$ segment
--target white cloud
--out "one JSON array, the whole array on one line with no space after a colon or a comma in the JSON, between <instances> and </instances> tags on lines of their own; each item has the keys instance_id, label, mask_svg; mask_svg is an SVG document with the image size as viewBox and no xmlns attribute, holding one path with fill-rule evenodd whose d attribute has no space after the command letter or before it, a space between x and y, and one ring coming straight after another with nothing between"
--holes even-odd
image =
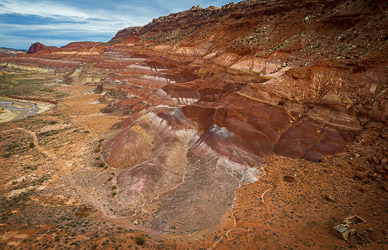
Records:
<instances>
[{"instance_id":1,"label":"white cloud","mask_svg":"<svg viewBox=\"0 0 388 250\"><path fill-rule=\"evenodd\" d=\"M75 7L65 5L58 3L50 3L36 2L32 4L27 1L21 0L14 0L12 1L6 0L1 4L5 7L0 6L0 14L12 14L33 15L57 19L67 18L71 21L77 22L87 21L96 25L101 24L102 19L107 26L113 25L117 26L117 23L125 24L128 26L134 26L143 25L151 19L141 15L141 11L147 12L147 9L137 8L134 13L126 14L119 12L107 10L81 10Z\"/></svg>"},{"instance_id":2,"label":"white cloud","mask_svg":"<svg viewBox=\"0 0 388 250\"><path fill-rule=\"evenodd\" d=\"M80 24L74 23L64 23L52 24L32 25L28 25L28 26L20 24L10 24L1 28L3 32L7 31L9 32L14 30L18 30L19 32L26 31L30 32L43 30L50 31L54 31L56 30L61 31L61 30L67 33L71 32L84 31L88 31L91 33L98 33L117 32L120 25L113 23L108 23L100 22L97 26L96 22L89 22Z\"/></svg>"},{"instance_id":3,"label":"white cloud","mask_svg":"<svg viewBox=\"0 0 388 250\"><path fill-rule=\"evenodd\" d=\"M16 0L10 1L6 0L1 4L5 7L0 7L0 14L10 14L15 13L27 15L36 15L45 17L62 16L84 18L89 18L93 17L88 14L89 13L84 12L72 7L56 3L55 4L35 3L30 3L27 1Z\"/></svg>"}]
</instances>

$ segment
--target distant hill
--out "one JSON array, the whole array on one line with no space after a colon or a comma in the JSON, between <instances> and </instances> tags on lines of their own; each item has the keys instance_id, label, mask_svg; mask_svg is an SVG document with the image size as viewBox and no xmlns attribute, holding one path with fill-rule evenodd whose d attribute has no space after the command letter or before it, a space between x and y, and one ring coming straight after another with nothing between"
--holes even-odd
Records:
<instances>
[{"instance_id":1,"label":"distant hill","mask_svg":"<svg viewBox=\"0 0 388 250\"><path fill-rule=\"evenodd\" d=\"M83 41L85 42L74 42L67 44L67 45L60 48L53 46L47 46L39 42L32 44L31 45L27 52L27 54L35 54L39 52L42 53L48 53L62 51L71 51L80 50L84 49L87 50L97 45L103 43L97 42Z\"/></svg>"},{"instance_id":2,"label":"distant hill","mask_svg":"<svg viewBox=\"0 0 388 250\"><path fill-rule=\"evenodd\" d=\"M22 50L9 48L0 47L0 57L16 55L21 54L25 54L26 52L26 50Z\"/></svg>"}]
</instances>

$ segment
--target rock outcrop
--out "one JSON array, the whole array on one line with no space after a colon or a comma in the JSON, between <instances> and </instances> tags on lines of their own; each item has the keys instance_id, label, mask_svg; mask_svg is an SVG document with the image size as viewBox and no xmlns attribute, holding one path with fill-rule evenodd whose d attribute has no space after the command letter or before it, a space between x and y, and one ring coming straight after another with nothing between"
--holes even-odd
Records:
<instances>
[{"instance_id":1,"label":"rock outcrop","mask_svg":"<svg viewBox=\"0 0 388 250\"><path fill-rule=\"evenodd\" d=\"M59 49L57 47L53 46L48 46L48 47L43 44L39 42L35 42L37 43L32 44L29 49L28 48L27 54L35 54L39 52L44 52L48 53L58 51Z\"/></svg>"}]
</instances>

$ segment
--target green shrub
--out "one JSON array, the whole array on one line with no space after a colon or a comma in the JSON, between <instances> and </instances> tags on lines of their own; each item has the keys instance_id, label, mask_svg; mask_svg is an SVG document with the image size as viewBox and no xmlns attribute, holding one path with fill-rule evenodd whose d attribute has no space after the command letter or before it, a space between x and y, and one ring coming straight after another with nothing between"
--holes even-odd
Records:
<instances>
[{"instance_id":1,"label":"green shrub","mask_svg":"<svg viewBox=\"0 0 388 250\"><path fill-rule=\"evenodd\" d=\"M145 238L141 236L137 236L139 237L136 237L135 242L137 245L144 245L145 243Z\"/></svg>"}]
</instances>

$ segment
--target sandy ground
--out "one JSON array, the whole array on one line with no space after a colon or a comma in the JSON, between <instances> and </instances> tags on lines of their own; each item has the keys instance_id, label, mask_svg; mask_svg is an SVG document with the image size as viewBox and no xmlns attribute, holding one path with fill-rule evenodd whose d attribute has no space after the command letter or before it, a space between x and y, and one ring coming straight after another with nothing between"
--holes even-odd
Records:
<instances>
[{"instance_id":1,"label":"sandy ground","mask_svg":"<svg viewBox=\"0 0 388 250\"><path fill-rule=\"evenodd\" d=\"M17 116L16 114L6 109L2 108L0 111L0 123L2 123L14 120Z\"/></svg>"},{"instance_id":2,"label":"sandy ground","mask_svg":"<svg viewBox=\"0 0 388 250\"><path fill-rule=\"evenodd\" d=\"M54 104L42 103L36 103L38 107L38 114L42 113L54 107L55 106Z\"/></svg>"}]
</instances>

